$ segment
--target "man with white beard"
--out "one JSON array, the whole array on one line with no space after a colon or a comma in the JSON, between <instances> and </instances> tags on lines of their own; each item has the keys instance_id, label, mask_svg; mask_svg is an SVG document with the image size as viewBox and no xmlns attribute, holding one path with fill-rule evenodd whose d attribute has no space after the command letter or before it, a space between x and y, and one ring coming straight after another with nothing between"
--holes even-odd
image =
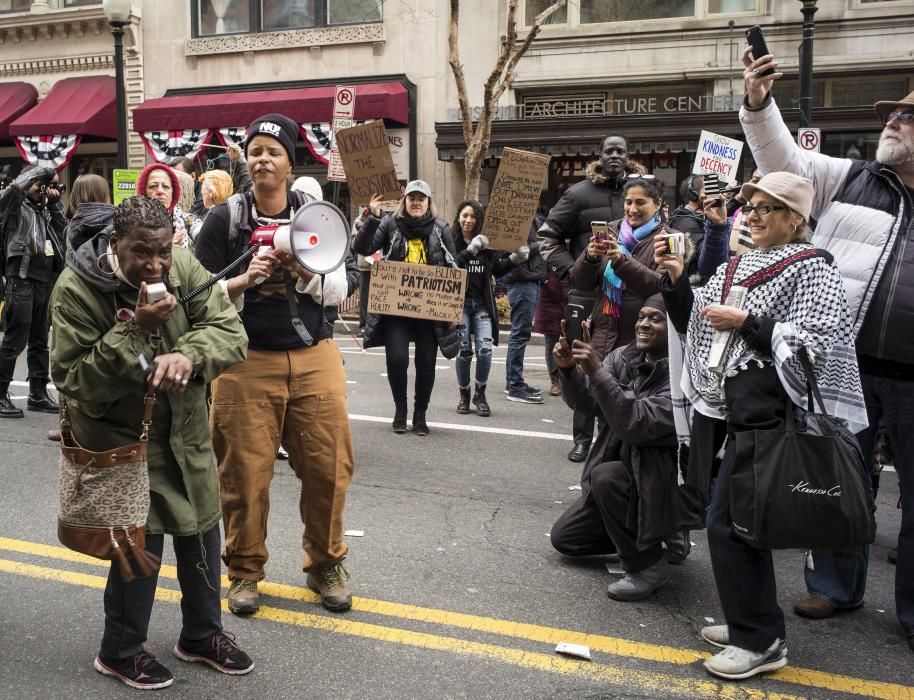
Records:
<instances>
[{"instance_id":1,"label":"man with white beard","mask_svg":"<svg viewBox=\"0 0 914 700\"><path fill-rule=\"evenodd\" d=\"M832 157L799 149L770 94L772 84L782 73L763 74L778 65L771 54L751 60L749 48L743 54L746 94L740 117L746 138L761 172L786 171L811 179L816 192L811 215L817 222L811 242L833 254L847 288L850 311L855 325L857 354L870 428L857 435L866 458L872 463L880 420L886 425L902 495L895 589L897 614L910 646L914 651L914 331L914 112L914 91L899 101L878 101L873 107L884 125L874 162ZM794 604L795 613L810 618L829 618L838 610L851 610L863 604L869 546L855 550L835 551L813 550L807 558L806 581L809 594Z\"/></svg>"}]
</instances>

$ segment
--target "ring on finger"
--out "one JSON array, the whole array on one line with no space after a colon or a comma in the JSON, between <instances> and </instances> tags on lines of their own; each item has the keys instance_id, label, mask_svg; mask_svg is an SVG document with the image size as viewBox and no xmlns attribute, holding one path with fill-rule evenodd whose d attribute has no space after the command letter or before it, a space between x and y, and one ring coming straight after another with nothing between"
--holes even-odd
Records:
<instances>
[{"instance_id":1,"label":"ring on finger","mask_svg":"<svg viewBox=\"0 0 914 700\"><path fill-rule=\"evenodd\" d=\"M182 379L182 375L180 374L175 374L174 377L174 381L179 381Z\"/></svg>"},{"instance_id":2,"label":"ring on finger","mask_svg":"<svg viewBox=\"0 0 914 700\"><path fill-rule=\"evenodd\" d=\"M760 73L761 73L759 69L753 69L751 72L751 74L755 77L759 77Z\"/></svg>"},{"instance_id":3,"label":"ring on finger","mask_svg":"<svg viewBox=\"0 0 914 700\"><path fill-rule=\"evenodd\" d=\"M183 386L187 386L189 381L187 378L185 378L181 380L181 385Z\"/></svg>"}]
</instances>

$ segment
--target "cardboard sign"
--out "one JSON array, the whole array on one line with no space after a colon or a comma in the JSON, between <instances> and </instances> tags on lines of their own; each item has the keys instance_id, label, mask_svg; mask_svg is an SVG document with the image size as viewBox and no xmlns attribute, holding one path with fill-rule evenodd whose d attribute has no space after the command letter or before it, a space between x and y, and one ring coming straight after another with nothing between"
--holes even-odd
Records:
<instances>
[{"instance_id":1,"label":"cardboard sign","mask_svg":"<svg viewBox=\"0 0 914 700\"><path fill-rule=\"evenodd\" d=\"M368 312L373 313L427 319L455 323L461 319L467 282L467 273L465 269L380 260L372 266L368 302Z\"/></svg>"},{"instance_id":2,"label":"cardboard sign","mask_svg":"<svg viewBox=\"0 0 914 700\"><path fill-rule=\"evenodd\" d=\"M351 199L356 202L368 202L373 194L380 194L383 199L400 199L400 188L388 143L388 137L382 120L376 121L335 132L335 139L343 165Z\"/></svg>"},{"instance_id":3,"label":"cardboard sign","mask_svg":"<svg viewBox=\"0 0 914 700\"><path fill-rule=\"evenodd\" d=\"M114 169L112 174L113 190L113 204L116 206L120 204L125 200L136 195L136 189L140 171L128 169Z\"/></svg>"},{"instance_id":4,"label":"cardboard sign","mask_svg":"<svg viewBox=\"0 0 914 700\"><path fill-rule=\"evenodd\" d=\"M546 179L551 156L509 148L505 148L491 192L482 232L489 240L489 249L513 252L527 243L531 224L539 202L540 193Z\"/></svg>"},{"instance_id":5,"label":"cardboard sign","mask_svg":"<svg viewBox=\"0 0 914 700\"><path fill-rule=\"evenodd\" d=\"M702 130L700 136L699 143L692 171L693 174L717 173L721 179L729 183L735 182L738 178L738 167L743 146L741 141Z\"/></svg>"}]
</instances>

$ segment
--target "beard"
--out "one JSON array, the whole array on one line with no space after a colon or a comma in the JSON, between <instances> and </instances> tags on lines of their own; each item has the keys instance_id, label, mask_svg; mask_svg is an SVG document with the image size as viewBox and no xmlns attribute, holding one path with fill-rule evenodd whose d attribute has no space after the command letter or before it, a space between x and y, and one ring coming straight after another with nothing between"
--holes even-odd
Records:
<instances>
[{"instance_id":1,"label":"beard","mask_svg":"<svg viewBox=\"0 0 914 700\"><path fill-rule=\"evenodd\" d=\"M904 134L900 131L890 132L886 128L881 134L876 154L876 160L885 165L907 165L914 168L914 135ZM894 139L887 138L890 134Z\"/></svg>"}]
</instances>

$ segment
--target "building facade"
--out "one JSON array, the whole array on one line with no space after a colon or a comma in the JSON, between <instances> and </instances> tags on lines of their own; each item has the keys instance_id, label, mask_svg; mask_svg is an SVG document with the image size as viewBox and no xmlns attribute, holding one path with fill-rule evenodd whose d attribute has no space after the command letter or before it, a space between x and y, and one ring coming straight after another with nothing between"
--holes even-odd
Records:
<instances>
[{"instance_id":1,"label":"building facade","mask_svg":"<svg viewBox=\"0 0 914 700\"><path fill-rule=\"evenodd\" d=\"M384 119L400 175L430 180L442 216L463 197L463 137L455 85L448 63L449 4L441 0L136 0L126 33L125 56L130 165L185 154L226 168L225 147L254 116L271 111L286 112L302 125L296 172L324 180L335 85L355 85L355 120ZM483 199L505 145L551 154L549 199L553 201L567 185L581 178L586 164L596 157L602 136L613 131L628 136L632 155L665 181L670 191L688 173L701 129L741 139L736 110L743 96L741 55L746 28L759 23L785 74L775 93L791 127L798 126L798 49L802 34L802 3L795 0L575 0L553 17L521 62L500 104L484 173ZM116 124L113 103L113 40L99 0L0 0L0 166L17 173L29 146L42 152L73 147L62 173L67 181L83 171L109 175L116 158ZM877 99L898 98L914 89L914 0L819 0L816 21L812 123L823 130L823 152L872 158L880 126L869 105ZM506 3L493 0L460 0L460 52L472 107L481 104L485 81L496 62L506 26ZM550 0L520 0L520 35ZM365 203L347 202L344 186L333 194L354 207ZM744 149L743 171L751 171L751 159Z\"/></svg>"}]
</instances>

